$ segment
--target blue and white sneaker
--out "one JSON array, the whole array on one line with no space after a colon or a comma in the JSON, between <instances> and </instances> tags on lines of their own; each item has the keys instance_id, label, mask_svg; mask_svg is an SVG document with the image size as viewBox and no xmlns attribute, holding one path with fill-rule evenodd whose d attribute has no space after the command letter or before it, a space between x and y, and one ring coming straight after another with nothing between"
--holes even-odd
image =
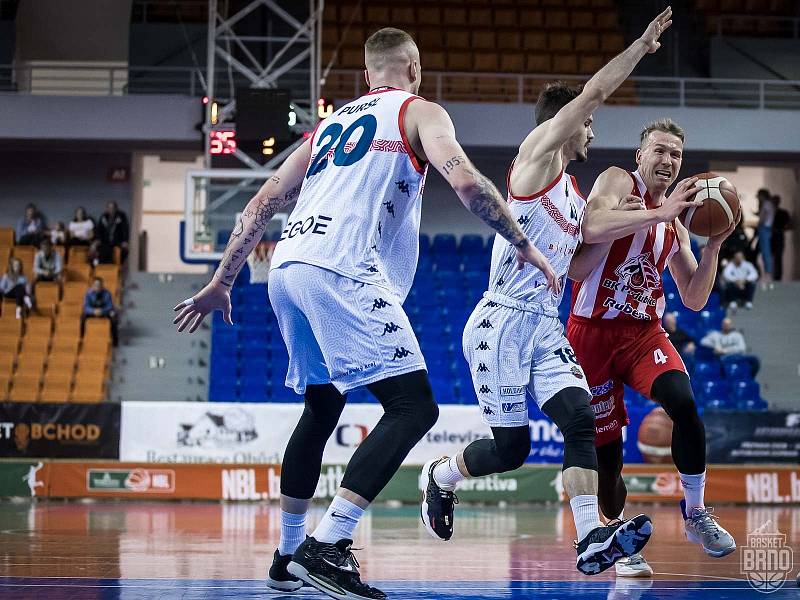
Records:
<instances>
[{"instance_id":1,"label":"blue and white sneaker","mask_svg":"<svg viewBox=\"0 0 800 600\"><path fill-rule=\"evenodd\" d=\"M684 530L688 541L701 545L705 553L713 557L721 557L732 553L736 547L735 540L717 521L718 517L713 514L713 508L709 507L701 508L692 508L689 515L687 513L685 500L680 500L680 506L685 521Z\"/></svg>"},{"instance_id":2,"label":"blue and white sneaker","mask_svg":"<svg viewBox=\"0 0 800 600\"><path fill-rule=\"evenodd\" d=\"M612 566L620 559L634 555L640 552L648 542L653 530L652 522L648 516L642 514L625 521L615 520L604 526L598 527L589 532L584 539L574 544L577 552L577 569L587 575L594 575L603 572Z\"/></svg>"}]
</instances>

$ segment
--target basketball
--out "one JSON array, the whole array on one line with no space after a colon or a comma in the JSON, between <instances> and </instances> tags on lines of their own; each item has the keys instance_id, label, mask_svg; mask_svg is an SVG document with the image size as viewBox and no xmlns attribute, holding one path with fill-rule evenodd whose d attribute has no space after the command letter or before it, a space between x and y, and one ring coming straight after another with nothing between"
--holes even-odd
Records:
<instances>
[{"instance_id":1,"label":"basketball","mask_svg":"<svg viewBox=\"0 0 800 600\"><path fill-rule=\"evenodd\" d=\"M698 200L703 200L703 206L688 208L680 217L681 222L694 234L705 237L715 236L725 231L730 225L738 220L740 215L740 203L736 189L727 179L714 173L702 173L694 176L699 178L695 185L701 190L693 197Z\"/></svg>"},{"instance_id":2,"label":"basketball","mask_svg":"<svg viewBox=\"0 0 800 600\"><path fill-rule=\"evenodd\" d=\"M643 420L639 429L637 445L645 463L671 463L672 422L661 406L652 410Z\"/></svg>"}]
</instances>

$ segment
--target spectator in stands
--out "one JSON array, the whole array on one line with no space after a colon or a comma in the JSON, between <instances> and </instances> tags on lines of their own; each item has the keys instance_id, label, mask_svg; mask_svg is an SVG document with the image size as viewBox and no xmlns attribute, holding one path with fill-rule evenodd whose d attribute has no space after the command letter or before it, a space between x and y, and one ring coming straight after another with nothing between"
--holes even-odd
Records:
<instances>
[{"instance_id":1,"label":"spectator in stands","mask_svg":"<svg viewBox=\"0 0 800 600\"><path fill-rule=\"evenodd\" d=\"M733 258L737 252L747 252L750 245L750 241L744 229L744 223L740 220L731 235L723 241L719 256L720 263L725 263Z\"/></svg>"},{"instance_id":2,"label":"spectator in stands","mask_svg":"<svg viewBox=\"0 0 800 600\"><path fill-rule=\"evenodd\" d=\"M34 283L41 281L60 281L62 270L62 262L60 254L54 250L53 245L49 239L45 238L40 245L40 250L35 253L33 271L34 269Z\"/></svg>"},{"instance_id":3,"label":"spectator in stands","mask_svg":"<svg viewBox=\"0 0 800 600\"><path fill-rule=\"evenodd\" d=\"M763 188L757 192L758 204L758 223L757 227L758 239L758 245L762 260L763 266L763 279L764 283L770 283L772 280L773 266L772 254L771 250L772 246L772 230L775 214L775 206L772 200L772 196L767 189Z\"/></svg>"},{"instance_id":4,"label":"spectator in stands","mask_svg":"<svg viewBox=\"0 0 800 600\"><path fill-rule=\"evenodd\" d=\"M781 199L780 195L773 195L772 201L775 207L775 214L773 222L771 244L771 252L773 259L773 278L776 282L782 280L783 270L783 257L785 245L785 232L793 228L791 217L788 211L780 207Z\"/></svg>"},{"instance_id":5,"label":"spectator in stands","mask_svg":"<svg viewBox=\"0 0 800 600\"><path fill-rule=\"evenodd\" d=\"M44 226L42 218L34 204L27 204L24 217L18 220L16 227L16 244L21 245L38 245L43 235Z\"/></svg>"},{"instance_id":6,"label":"spectator in stands","mask_svg":"<svg viewBox=\"0 0 800 600\"><path fill-rule=\"evenodd\" d=\"M110 291L104 288L103 281L101 277L95 277L91 287L86 293L84 301L84 306L81 318L81 336L84 336L85 324L86 319L91 318L106 318L110 320L111 327L112 345L118 346L118 323L117 314Z\"/></svg>"},{"instance_id":7,"label":"spectator in stands","mask_svg":"<svg viewBox=\"0 0 800 600\"><path fill-rule=\"evenodd\" d=\"M713 349L715 354L723 361L735 359L739 360L744 359L750 364L752 375L755 376L758 372L760 368L760 361L756 356L750 355L744 355L747 349L744 337L739 331L735 329L732 321L729 317L722 320L721 331L712 330L701 340L700 345Z\"/></svg>"},{"instance_id":8,"label":"spectator in stands","mask_svg":"<svg viewBox=\"0 0 800 600\"><path fill-rule=\"evenodd\" d=\"M89 246L94 238L95 223L87 214L83 207L78 207L75 212L74 216L68 227L69 231L69 245L76 245Z\"/></svg>"},{"instance_id":9,"label":"spectator in stands","mask_svg":"<svg viewBox=\"0 0 800 600\"><path fill-rule=\"evenodd\" d=\"M66 245L68 238L68 233L65 224L62 222L57 222L55 227L51 228L49 232L50 240L53 245Z\"/></svg>"},{"instance_id":10,"label":"spectator in stands","mask_svg":"<svg viewBox=\"0 0 800 600\"><path fill-rule=\"evenodd\" d=\"M691 361L694 356L696 348L695 343L691 336L678 326L676 313L672 312L665 312L663 319L663 325L664 329L667 333L670 340L681 355L686 360Z\"/></svg>"},{"instance_id":11,"label":"spectator in stands","mask_svg":"<svg viewBox=\"0 0 800 600\"><path fill-rule=\"evenodd\" d=\"M102 263L113 263L113 247L121 247L121 260L124 264L128 252L129 234L129 222L126 214L118 209L117 203L112 201L107 204L106 209L99 219L96 229L96 236L100 243L98 261Z\"/></svg>"},{"instance_id":12,"label":"spectator in stands","mask_svg":"<svg viewBox=\"0 0 800 600\"><path fill-rule=\"evenodd\" d=\"M743 251L738 251L723 269L722 276L724 287L724 297L730 310L735 310L738 306L742 302L749 311L753 306L752 302L754 295L758 274L753 264L745 260Z\"/></svg>"},{"instance_id":13,"label":"spectator in stands","mask_svg":"<svg viewBox=\"0 0 800 600\"><path fill-rule=\"evenodd\" d=\"M10 298L16 300L16 318L21 319L24 308L31 309L33 305L31 298L31 292L30 285L27 279L23 274L23 268L22 261L17 258L12 258L9 260L7 272L0 277L0 294L5 298Z\"/></svg>"}]
</instances>

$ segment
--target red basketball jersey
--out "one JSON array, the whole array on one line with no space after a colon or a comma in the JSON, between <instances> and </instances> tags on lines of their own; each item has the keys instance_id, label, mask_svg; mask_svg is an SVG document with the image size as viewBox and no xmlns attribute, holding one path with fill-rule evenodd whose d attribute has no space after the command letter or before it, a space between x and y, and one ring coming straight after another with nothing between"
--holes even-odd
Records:
<instances>
[{"instance_id":1,"label":"red basketball jersey","mask_svg":"<svg viewBox=\"0 0 800 600\"><path fill-rule=\"evenodd\" d=\"M665 301L661 276L669 261L680 247L674 224L661 222L623 238L614 241L606 257L583 282L575 282L573 286L571 318L582 319L613 319L640 322L658 322L663 316ZM640 175L637 171L630 174L632 179L632 194L644 199L646 208L650 209L652 200Z\"/></svg>"}]
</instances>

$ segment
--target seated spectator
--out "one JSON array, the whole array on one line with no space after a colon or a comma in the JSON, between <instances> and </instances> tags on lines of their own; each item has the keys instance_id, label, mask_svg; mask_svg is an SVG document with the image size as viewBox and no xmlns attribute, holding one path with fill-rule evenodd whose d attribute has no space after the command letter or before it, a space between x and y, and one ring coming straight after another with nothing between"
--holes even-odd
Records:
<instances>
[{"instance_id":1,"label":"seated spectator","mask_svg":"<svg viewBox=\"0 0 800 600\"><path fill-rule=\"evenodd\" d=\"M752 302L758 278L758 273L753 264L745 260L743 251L737 251L732 260L723 268L722 276L724 287L724 297L730 309L735 310L740 302L749 310L753 307Z\"/></svg>"},{"instance_id":2,"label":"seated spectator","mask_svg":"<svg viewBox=\"0 0 800 600\"><path fill-rule=\"evenodd\" d=\"M16 244L21 245L38 245L43 236L44 226L43 221L35 205L29 203L25 210L25 216L19 219L16 225Z\"/></svg>"},{"instance_id":3,"label":"seated spectator","mask_svg":"<svg viewBox=\"0 0 800 600\"><path fill-rule=\"evenodd\" d=\"M31 309L32 307L31 292L29 282L22 272L23 268L22 261L17 258L13 258L9 260L7 272L0 277L0 294L5 298L10 298L16 300L16 318L21 319L24 308Z\"/></svg>"},{"instance_id":4,"label":"seated spectator","mask_svg":"<svg viewBox=\"0 0 800 600\"><path fill-rule=\"evenodd\" d=\"M116 246L121 248L121 259L124 264L128 252L129 232L129 222L126 214L118 209L116 202L109 202L99 220L95 231L96 237L99 241L99 250L98 263L113 263L113 250Z\"/></svg>"},{"instance_id":5,"label":"seated spectator","mask_svg":"<svg viewBox=\"0 0 800 600\"><path fill-rule=\"evenodd\" d=\"M84 303L83 312L81 318L81 336L84 336L85 322L87 318L105 318L109 319L111 326L111 330L112 342L114 346L118 346L118 323L117 314L110 291L104 288L103 282L102 278L96 277L93 281L91 288L86 292Z\"/></svg>"},{"instance_id":6,"label":"seated spectator","mask_svg":"<svg viewBox=\"0 0 800 600\"><path fill-rule=\"evenodd\" d=\"M663 318L663 326L668 335L669 339L684 359L693 359L696 348L695 343L691 337L682 329L678 326L675 312L666 312Z\"/></svg>"},{"instance_id":7,"label":"seated spectator","mask_svg":"<svg viewBox=\"0 0 800 600\"><path fill-rule=\"evenodd\" d=\"M60 254L54 250L53 246L50 240L46 238L40 243L40 250L35 253L33 271L34 269L34 283L41 281L60 281L62 270L62 262Z\"/></svg>"},{"instance_id":8,"label":"seated spectator","mask_svg":"<svg viewBox=\"0 0 800 600\"><path fill-rule=\"evenodd\" d=\"M95 223L87 214L83 207L78 207L75 212L73 219L68 225L69 233L69 241L70 245L79 245L88 246L94 238Z\"/></svg>"},{"instance_id":9,"label":"seated spectator","mask_svg":"<svg viewBox=\"0 0 800 600\"><path fill-rule=\"evenodd\" d=\"M737 252L747 252L750 246L750 241L744 229L744 223L740 220L731 235L723 241L719 255L719 261L726 262L732 259Z\"/></svg>"},{"instance_id":10,"label":"seated spectator","mask_svg":"<svg viewBox=\"0 0 800 600\"><path fill-rule=\"evenodd\" d=\"M68 238L68 233L65 226L64 222L58 222L55 227L51 228L49 234L50 236L50 240L53 245L66 245Z\"/></svg>"},{"instance_id":11,"label":"seated spectator","mask_svg":"<svg viewBox=\"0 0 800 600\"><path fill-rule=\"evenodd\" d=\"M757 374L760 368L760 360L755 356L744 354L747 350L745 340L742 334L734 328L732 320L729 317L722 320L721 331L712 330L701 340L700 345L713 349L715 354L723 361L727 359L735 358L739 359L744 358L750 365L753 376Z\"/></svg>"}]
</instances>

